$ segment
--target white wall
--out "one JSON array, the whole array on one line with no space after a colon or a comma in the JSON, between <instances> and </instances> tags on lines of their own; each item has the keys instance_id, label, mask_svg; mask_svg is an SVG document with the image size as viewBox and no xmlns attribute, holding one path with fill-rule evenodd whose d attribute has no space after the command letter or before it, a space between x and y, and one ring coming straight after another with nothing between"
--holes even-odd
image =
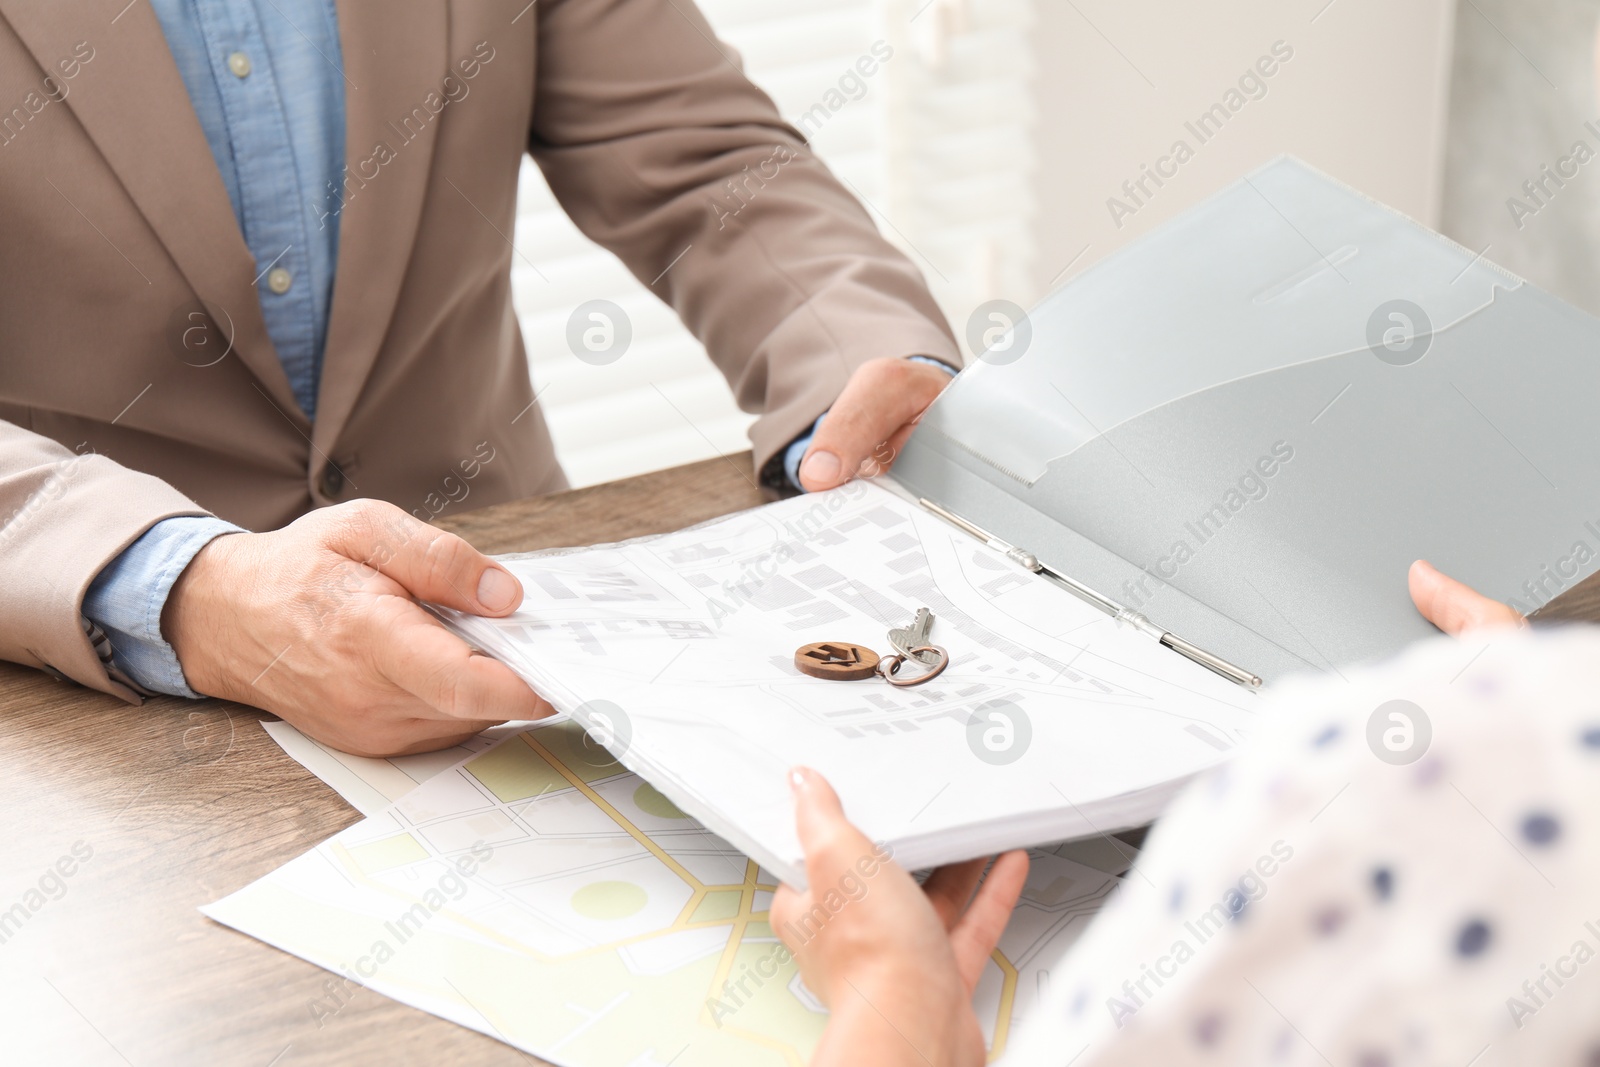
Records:
<instances>
[{"instance_id":1,"label":"white wall","mask_svg":"<svg viewBox=\"0 0 1600 1067\"><path fill-rule=\"evenodd\" d=\"M1600 137L1588 124L1600 125L1600 104L1596 95L1596 28L1600 18L1600 0L1463 0L1457 22L1448 156L1441 229L1474 251L1488 249L1485 257L1595 315L1600 313L1600 161L1574 152L1580 142L1591 154L1600 151ZM1569 176L1558 185L1545 177L1545 167L1565 169ZM1523 183L1544 181L1537 203L1529 197ZM1591 159L1574 169L1572 159Z\"/></svg>"},{"instance_id":2,"label":"white wall","mask_svg":"<svg viewBox=\"0 0 1600 1067\"><path fill-rule=\"evenodd\" d=\"M1102 257L1280 153L1294 154L1354 187L1432 226L1438 221L1455 0L1219 0L1192 4L1163 0L1041 0L1038 9L1040 262L1031 299L1076 274ZM1294 52L1265 83L1265 96L1247 101L1205 145L1183 126L1220 100L1277 40ZM1195 148L1194 158L1117 227L1105 202L1146 165L1153 165L1180 138Z\"/></svg>"}]
</instances>

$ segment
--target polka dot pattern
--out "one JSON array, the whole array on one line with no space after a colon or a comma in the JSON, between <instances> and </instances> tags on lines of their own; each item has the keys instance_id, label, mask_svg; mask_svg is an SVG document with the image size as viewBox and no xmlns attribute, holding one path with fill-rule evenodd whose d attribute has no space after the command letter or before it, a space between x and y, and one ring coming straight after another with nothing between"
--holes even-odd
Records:
<instances>
[{"instance_id":1,"label":"polka dot pattern","mask_svg":"<svg viewBox=\"0 0 1600 1067\"><path fill-rule=\"evenodd\" d=\"M1524 839L1535 846L1545 846L1553 844L1560 835L1560 824L1556 817L1546 812L1534 812L1525 817L1521 826L1521 832Z\"/></svg>"},{"instance_id":2,"label":"polka dot pattern","mask_svg":"<svg viewBox=\"0 0 1600 1067\"><path fill-rule=\"evenodd\" d=\"M1491 931L1489 925L1481 919L1473 919L1463 924L1458 931L1455 942L1455 951L1460 957L1468 958L1480 955L1488 948L1491 938Z\"/></svg>"},{"instance_id":3,"label":"polka dot pattern","mask_svg":"<svg viewBox=\"0 0 1600 1067\"><path fill-rule=\"evenodd\" d=\"M1587 930L1600 889L1600 627L1501 634L1488 643L1426 642L1387 666L1346 669L1342 680L1283 684L1264 707L1261 728L1221 772L1198 780L1156 823L1138 865L1149 881L1127 879L1118 907L1095 920L1053 974L1054 1007L1042 1001L1007 1051L1007 1061L1096 1067L1145 1062L1182 1067L1221 1063L1398 1067L1487 1062L1600 1066L1600 1018L1593 983L1537 986L1564 948L1583 939L1600 967L1600 930ZM1402 697L1425 711L1433 726L1427 749L1413 764L1398 767L1373 756L1365 730L1375 708Z\"/></svg>"},{"instance_id":4,"label":"polka dot pattern","mask_svg":"<svg viewBox=\"0 0 1600 1067\"><path fill-rule=\"evenodd\" d=\"M1347 917L1345 911L1337 906L1329 906L1317 912L1314 918L1314 928L1318 934L1325 937L1337 934L1343 926Z\"/></svg>"}]
</instances>

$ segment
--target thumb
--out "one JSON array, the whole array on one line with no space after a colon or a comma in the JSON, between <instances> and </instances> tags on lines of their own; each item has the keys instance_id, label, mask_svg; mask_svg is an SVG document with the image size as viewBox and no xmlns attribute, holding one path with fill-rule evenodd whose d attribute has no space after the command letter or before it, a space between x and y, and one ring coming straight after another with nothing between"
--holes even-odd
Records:
<instances>
[{"instance_id":1,"label":"thumb","mask_svg":"<svg viewBox=\"0 0 1600 1067\"><path fill-rule=\"evenodd\" d=\"M403 587L415 598L479 615L502 616L512 612L522 601L522 586L504 567L479 552L461 538L428 525L392 505L379 501L361 501L324 510L323 514L332 520L324 540L330 549L374 568Z\"/></svg>"},{"instance_id":2,"label":"thumb","mask_svg":"<svg viewBox=\"0 0 1600 1067\"><path fill-rule=\"evenodd\" d=\"M806 872L811 888L830 882L837 868L854 862L855 853L872 851L872 845L845 817L840 800L830 784L817 771L797 766L790 773L791 789L795 799L797 835L806 857Z\"/></svg>"},{"instance_id":3,"label":"thumb","mask_svg":"<svg viewBox=\"0 0 1600 1067\"><path fill-rule=\"evenodd\" d=\"M951 376L938 368L901 358L883 358L863 364L852 376L818 427L798 473L806 491L821 491L842 484L865 470L872 473L888 466L916 420L950 382Z\"/></svg>"},{"instance_id":4,"label":"thumb","mask_svg":"<svg viewBox=\"0 0 1600 1067\"><path fill-rule=\"evenodd\" d=\"M1425 560L1418 560L1411 565L1408 576L1409 592L1419 612L1442 631L1452 635L1471 629L1525 625L1523 617L1508 606L1483 596L1468 586L1440 572Z\"/></svg>"}]
</instances>

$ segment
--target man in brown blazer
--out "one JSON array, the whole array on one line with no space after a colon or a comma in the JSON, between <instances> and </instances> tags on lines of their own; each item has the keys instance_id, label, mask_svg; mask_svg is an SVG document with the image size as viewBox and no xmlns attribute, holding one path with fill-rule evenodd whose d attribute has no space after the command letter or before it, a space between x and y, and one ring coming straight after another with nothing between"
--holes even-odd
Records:
<instances>
[{"instance_id":1,"label":"man in brown blazer","mask_svg":"<svg viewBox=\"0 0 1600 1067\"><path fill-rule=\"evenodd\" d=\"M542 704L506 667L470 652L415 605L418 598L491 615L511 612L522 597L514 578L465 544L413 517L446 475L472 473L474 498L485 503L559 490L565 483L534 397L511 297L512 228L520 157L530 151L568 214L677 311L726 376L741 407L762 413L751 432L757 470L775 485L784 451L818 425L799 478L809 490L840 484L884 441L896 441L944 385L960 354L921 278L752 84L689 0L139 0L0 0L0 655L136 702L142 690L215 695L262 707L352 752L386 753L443 746L494 721L538 716ZM165 685L135 662L134 647L173 659Z\"/></svg>"}]
</instances>

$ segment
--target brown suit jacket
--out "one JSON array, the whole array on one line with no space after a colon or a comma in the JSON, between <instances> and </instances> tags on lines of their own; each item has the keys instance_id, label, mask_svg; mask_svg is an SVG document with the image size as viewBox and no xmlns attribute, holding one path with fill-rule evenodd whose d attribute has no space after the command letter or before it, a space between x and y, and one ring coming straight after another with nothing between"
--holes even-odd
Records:
<instances>
[{"instance_id":1,"label":"brown suit jacket","mask_svg":"<svg viewBox=\"0 0 1600 1067\"><path fill-rule=\"evenodd\" d=\"M672 306L705 345L744 409L763 413L751 433L758 468L831 403L854 368L871 357L925 353L958 362L957 347L916 269L880 238L867 214L807 149L687 0L339 0L347 98L347 166L338 265L315 423L299 409L265 328L250 256L196 117L150 5L119 0L0 0L0 657L51 669L130 700L136 695L110 678L80 624L81 597L101 568L159 519L210 511L252 529L273 529L316 507L362 495L417 510L471 464L473 500L487 503L560 489L565 483L534 397L510 292L511 236L519 162L530 151L569 215ZM625 355L613 371L648 376L650 369ZM485 441L496 458L476 465Z\"/></svg>"}]
</instances>

